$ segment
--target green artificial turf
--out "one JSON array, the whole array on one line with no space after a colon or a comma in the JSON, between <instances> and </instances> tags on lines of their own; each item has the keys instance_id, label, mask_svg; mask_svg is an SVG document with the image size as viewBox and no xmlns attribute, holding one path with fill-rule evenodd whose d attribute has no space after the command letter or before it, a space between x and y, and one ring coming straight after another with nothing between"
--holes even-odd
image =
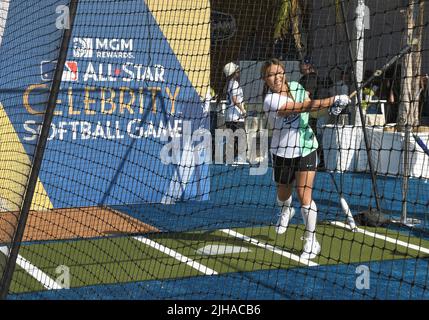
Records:
<instances>
[{"instance_id":1,"label":"green artificial turf","mask_svg":"<svg viewBox=\"0 0 429 320\"><path fill-rule=\"evenodd\" d=\"M61 265L67 266L70 271L71 287L75 287L91 285L119 283L155 279L160 279L193 276L201 274L192 268L158 251L129 238L108 238L110 239L57 242L22 246L20 254L55 280L59 275L56 271L57 267ZM12 286L11 293L30 291L22 286Z\"/></svg>"},{"instance_id":2,"label":"green artificial turf","mask_svg":"<svg viewBox=\"0 0 429 320\"><path fill-rule=\"evenodd\" d=\"M132 238L104 238L106 239L88 240L64 241L25 245L21 247L20 254L55 280L59 275L56 271L57 266L64 265L70 269L71 287L130 282L158 279L170 279L202 275L203 273L188 265ZM150 239L220 273L242 272L271 269L283 269L304 266L298 262L278 254L223 233L219 230L205 232L200 231L181 233L150 234ZM373 261L425 257L429 255L359 233L353 233L340 227L321 223L317 228L317 237L322 247L321 253L313 262L324 265L355 263ZM285 234L277 235L273 227L238 228L234 230L242 234L298 256L302 253L304 225L291 225ZM27 274L24 270L16 268L10 293L17 293L43 290L43 286ZM399 240L429 248L429 242L413 236L381 228L364 228L367 230ZM246 249L236 253L210 255L198 253L198 250L208 245L225 245Z\"/></svg>"},{"instance_id":3,"label":"green artificial turf","mask_svg":"<svg viewBox=\"0 0 429 320\"><path fill-rule=\"evenodd\" d=\"M45 289L42 284L35 279L26 272L25 270L18 266L16 266L10 288L9 292L13 293L26 292L33 292L45 290Z\"/></svg>"}]
</instances>

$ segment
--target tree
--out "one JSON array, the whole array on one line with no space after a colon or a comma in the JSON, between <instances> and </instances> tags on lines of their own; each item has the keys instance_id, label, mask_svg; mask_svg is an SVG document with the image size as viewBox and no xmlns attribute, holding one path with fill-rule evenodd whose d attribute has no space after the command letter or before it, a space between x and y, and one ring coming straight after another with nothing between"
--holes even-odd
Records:
<instances>
[{"instance_id":1,"label":"tree","mask_svg":"<svg viewBox=\"0 0 429 320\"><path fill-rule=\"evenodd\" d=\"M291 32L294 39L295 46L300 60L302 61L308 49L306 46L306 40L308 33L310 19L309 18L311 13L309 7L309 2L306 0L281 0L281 4L278 16L276 21L274 35L274 39L279 40L289 36ZM340 9L341 0L332 0L335 2L336 14L336 20L337 24L342 24L342 19Z\"/></svg>"},{"instance_id":2,"label":"tree","mask_svg":"<svg viewBox=\"0 0 429 320\"><path fill-rule=\"evenodd\" d=\"M306 0L282 0L282 1L278 16L276 21L274 35L274 39L278 40L283 39L287 36L292 32L294 40L295 46L297 50L300 61L304 58L306 49L302 39L303 37L303 24L304 20L303 17L307 12L308 5Z\"/></svg>"},{"instance_id":3,"label":"tree","mask_svg":"<svg viewBox=\"0 0 429 320\"><path fill-rule=\"evenodd\" d=\"M422 48L422 39L424 23L424 8L425 0L409 0L409 4L406 11L407 27L407 33L406 35L408 44L413 45L413 49L405 58L403 62L402 89L402 99L398 113L398 130L403 131L406 126L419 126L419 118L420 88L421 62L422 58L421 54Z\"/></svg>"}]
</instances>

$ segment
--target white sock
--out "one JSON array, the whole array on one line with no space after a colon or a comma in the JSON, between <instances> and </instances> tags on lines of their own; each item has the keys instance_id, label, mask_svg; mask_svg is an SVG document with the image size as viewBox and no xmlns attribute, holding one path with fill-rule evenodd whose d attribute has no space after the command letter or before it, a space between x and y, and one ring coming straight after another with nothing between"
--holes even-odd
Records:
<instances>
[{"instance_id":1,"label":"white sock","mask_svg":"<svg viewBox=\"0 0 429 320\"><path fill-rule=\"evenodd\" d=\"M287 200L283 201L279 200L278 196L277 199L277 204L281 209L282 214L286 209L291 207L292 203L292 195L290 195L290 196Z\"/></svg>"},{"instance_id":2,"label":"white sock","mask_svg":"<svg viewBox=\"0 0 429 320\"><path fill-rule=\"evenodd\" d=\"M301 211L303 217L305 222L305 226L306 232L305 237L308 238L315 236L316 225L317 221L317 207L314 201L312 201L310 205L302 206Z\"/></svg>"},{"instance_id":3,"label":"white sock","mask_svg":"<svg viewBox=\"0 0 429 320\"><path fill-rule=\"evenodd\" d=\"M306 228L307 228L308 212L310 210L305 209L305 211L303 206L301 209L301 213L305 227ZM310 206L305 206L308 207Z\"/></svg>"}]
</instances>

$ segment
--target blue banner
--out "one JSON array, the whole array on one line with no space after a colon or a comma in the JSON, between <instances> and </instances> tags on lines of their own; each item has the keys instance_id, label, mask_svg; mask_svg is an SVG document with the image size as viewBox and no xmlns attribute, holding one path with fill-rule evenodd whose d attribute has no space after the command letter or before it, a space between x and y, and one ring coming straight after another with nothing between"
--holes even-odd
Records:
<instances>
[{"instance_id":1,"label":"blue banner","mask_svg":"<svg viewBox=\"0 0 429 320\"><path fill-rule=\"evenodd\" d=\"M106 1L80 1L64 70L61 88L39 179L53 207L65 207L156 202L169 203L180 200L206 200L209 192L208 167L183 158L183 150L187 148L182 140L178 162L166 163L161 158L162 149L171 140L171 136L183 137L184 124L190 124L188 130L191 134L199 129L208 129L208 115L204 108L204 98L183 66L182 57L170 44L172 35L166 34L145 1ZM1 104L30 160L34 153L58 53L62 32L58 27L65 1L40 1L23 1L11 1L0 51L3 63L0 73ZM165 20L176 13L167 10ZM208 23L195 27L210 28ZM189 41L188 46L199 45ZM201 47L202 52L207 52L207 48Z\"/></svg>"}]
</instances>

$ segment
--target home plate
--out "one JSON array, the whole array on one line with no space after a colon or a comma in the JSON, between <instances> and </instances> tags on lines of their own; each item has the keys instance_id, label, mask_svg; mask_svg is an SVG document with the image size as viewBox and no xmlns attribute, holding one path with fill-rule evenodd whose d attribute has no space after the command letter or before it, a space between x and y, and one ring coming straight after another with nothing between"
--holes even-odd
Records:
<instances>
[{"instance_id":1,"label":"home plate","mask_svg":"<svg viewBox=\"0 0 429 320\"><path fill-rule=\"evenodd\" d=\"M219 255L224 254L239 253L243 253L250 252L250 249L249 249L245 247L236 246L218 245L205 245L207 246L201 248L197 250L197 254L206 255Z\"/></svg>"}]
</instances>

